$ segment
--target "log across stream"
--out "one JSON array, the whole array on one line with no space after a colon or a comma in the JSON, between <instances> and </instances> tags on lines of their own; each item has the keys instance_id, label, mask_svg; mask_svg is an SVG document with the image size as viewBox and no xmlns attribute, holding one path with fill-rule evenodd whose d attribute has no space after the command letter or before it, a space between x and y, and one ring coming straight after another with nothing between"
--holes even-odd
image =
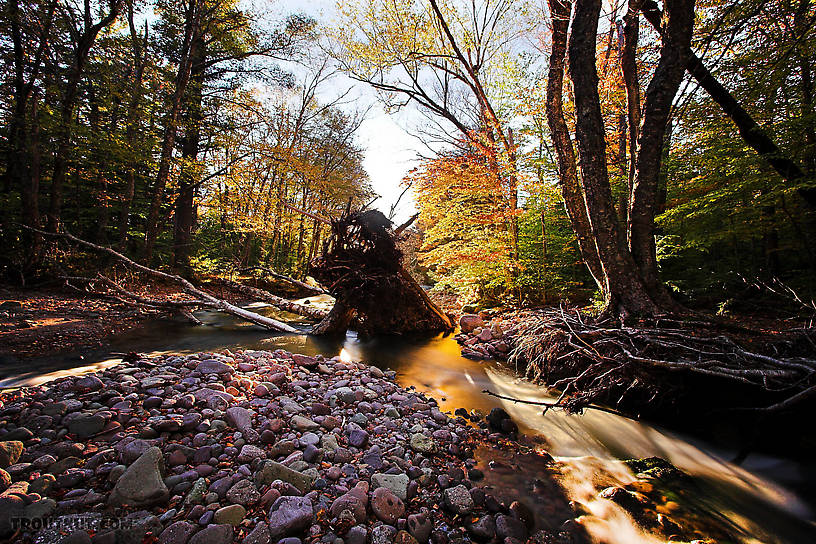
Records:
<instances>
[{"instance_id":1,"label":"log across stream","mask_svg":"<svg viewBox=\"0 0 816 544\"><path fill-rule=\"evenodd\" d=\"M572 499L581 501L592 514L589 530L595 537L609 543L655 542L639 530L614 503L597 497L597 491L589 482L599 474L624 483L633 476L618 459L660 456L697 478L704 490L698 500L729 518L744 534L746 542L770 542L791 543L816 541L813 508L816 479L814 468L773 457L751 456L741 468L727 462L737 451L718 450L702 442L612 414L590 411L580 417L551 410L544 418L535 406L515 404L481 394L483 388L527 400L547 400L541 389L515 377L512 370L493 362L477 362L462 358L454 338L441 335L429 339L409 341L381 336L362 342L352 332L344 338L329 339L297 334L275 335L211 310L196 313L207 326L195 327L185 323L158 321L114 339L110 352L183 353L239 348L273 350L279 348L301 353L345 356L397 371L401 386L412 386L439 399L441 409L452 412L458 408L487 412L498 405L506 409L529 437L563 462L566 476L563 483ZM120 358L109 353L97 353L78 358L44 358L28 361L21 368L11 365L0 369L0 385L6 387L29 385L68 374L96 370L119 362ZM493 461L494 470L485 471L490 485L529 497L539 466L527 460L503 456L496 451L484 453L483 462ZM252 309L293 324L307 331L308 324L298 325L295 317L258 304ZM310 297L310 304L320 306L321 297Z\"/></svg>"}]
</instances>

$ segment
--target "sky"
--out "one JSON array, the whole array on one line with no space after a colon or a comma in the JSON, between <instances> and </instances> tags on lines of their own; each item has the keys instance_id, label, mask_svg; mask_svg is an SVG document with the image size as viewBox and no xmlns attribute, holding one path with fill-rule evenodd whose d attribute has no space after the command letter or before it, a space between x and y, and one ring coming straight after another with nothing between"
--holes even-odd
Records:
<instances>
[{"instance_id":1,"label":"sky","mask_svg":"<svg viewBox=\"0 0 816 544\"><path fill-rule=\"evenodd\" d=\"M335 78L332 84L334 88L328 88L323 91L327 97L353 87L351 95L356 98L344 107L351 109L371 107L358 131L357 142L365 151L364 167L370 178L374 191L382 197L372 205L387 215L404 188L399 184L407 172L417 164L417 156L420 151L427 150L421 142L404 130L413 119L410 111L395 115L386 113L376 98L375 92L367 85L352 80L341 75ZM303 13L315 18L320 24L333 21L336 11L335 0L275 0L269 1L257 0L257 4L264 4L282 18L291 13ZM416 211L412 193L408 191L401 200L394 217L394 222L398 224L409 218Z\"/></svg>"}]
</instances>

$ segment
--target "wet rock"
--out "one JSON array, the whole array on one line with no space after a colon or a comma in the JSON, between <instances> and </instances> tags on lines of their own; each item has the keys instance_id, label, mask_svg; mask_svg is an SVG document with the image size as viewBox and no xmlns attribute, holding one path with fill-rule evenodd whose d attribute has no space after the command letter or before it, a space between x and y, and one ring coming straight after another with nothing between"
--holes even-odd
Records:
<instances>
[{"instance_id":1,"label":"wet rock","mask_svg":"<svg viewBox=\"0 0 816 544\"><path fill-rule=\"evenodd\" d=\"M491 410L486 419L491 429L497 432L508 434L518 431L518 427L512 420L507 412L501 408L496 407Z\"/></svg>"},{"instance_id":2,"label":"wet rock","mask_svg":"<svg viewBox=\"0 0 816 544\"><path fill-rule=\"evenodd\" d=\"M163 479L164 464L161 450L157 447L151 447L140 456L124 473L117 481L109 499L110 504L145 505L165 501L168 497L169 491L165 485Z\"/></svg>"},{"instance_id":3,"label":"wet rock","mask_svg":"<svg viewBox=\"0 0 816 544\"><path fill-rule=\"evenodd\" d=\"M233 528L229 525L211 525L194 534L187 544L232 544L233 540Z\"/></svg>"},{"instance_id":4,"label":"wet rock","mask_svg":"<svg viewBox=\"0 0 816 544\"><path fill-rule=\"evenodd\" d=\"M374 490L371 497L371 506L372 510L378 519L388 524L395 524L398 519L405 513L405 507L403 501L398 498L389 488L381 487Z\"/></svg>"},{"instance_id":5,"label":"wet rock","mask_svg":"<svg viewBox=\"0 0 816 544\"><path fill-rule=\"evenodd\" d=\"M18 461L23 451L24 447L23 443L19 441L2 441L0 444L0 468L7 468Z\"/></svg>"},{"instance_id":6,"label":"wet rock","mask_svg":"<svg viewBox=\"0 0 816 544\"><path fill-rule=\"evenodd\" d=\"M313 517L313 508L311 502L308 498L302 497L283 496L276 500L272 507L268 516L268 524L270 536L273 540L284 536L290 536L306 528L311 524Z\"/></svg>"},{"instance_id":7,"label":"wet rock","mask_svg":"<svg viewBox=\"0 0 816 544\"><path fill-rule=\"evenodd\" d=\"M460 485L443 490L445 491L443 493L446 507L453 513L461 515L470 514L474 508L474 504L469 490L463 485Z\"/></svg>"},{"instance_id":8,"label":"wet rock","mask_svg":"<svg viewBox=\"0 0 816 544\"><path fill-rule=\"evenodd\" d=\"M158 540L158 544L186 544L192 535L196 531L196 527L188 522L184 521L178 521L171 524L160 533Z\"/></svg>"},{"instance_id":9,"label":"wet rock","mask_svg":"<svg viewBox=\"0 0 816 544\"><path fill-rule=\"evenodd\" d=\"M485 542L492 540L496 534L496 524L492 515L485 515L475 521L468 526L468 531L476 541Z\"/></svg>"},{"instance_id":10,"label":"wet rock","mask_svg":"<svg viewBox=\"0 0 816 544\"><path fill-rule=\"evenodd\" d=\"M523 542L526 540L528 532L524 524L519 520L511 516L505 515L498 515L496 518L496 531L499 538L503 539L508 538L512 538Z\"/></svg>"},{"instance_id":11,"label":"wet rock","mask_svg":"<svg viewBox=\"0 0 816 544\"><path fill-rule=\"evenodd\" d=\"M471 314L466 314L461 316L459 322L460 328L463 333L469 333L478 327L483 327L485 324L483 320L479 315Z\"/></svg>"}]
</instances>

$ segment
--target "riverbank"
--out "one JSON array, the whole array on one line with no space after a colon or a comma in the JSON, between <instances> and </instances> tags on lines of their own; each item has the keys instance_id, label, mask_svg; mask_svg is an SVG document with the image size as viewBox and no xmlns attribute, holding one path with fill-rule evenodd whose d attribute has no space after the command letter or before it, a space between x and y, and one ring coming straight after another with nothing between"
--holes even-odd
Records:
<instances>
[{"instance_id":1,"label":"riverbank","mask_svg":"<svg viewBox=\"0 0 816 544\"><path fill-rule=\"evenodd\" d=\"M338 358L308 357L278 351L166 356L123 363L96 374L65 378L40 386L2 394L0 421L0 483L0 531L20 542L137 542L154 537L167 544L267 543L289 538L286 542L377 543L525 541L574 543L587 541L582 522L594 519L580 504L571 504L557 481L559 469L547 454L515 440L514 427L499 410L486 419L475 413L444 414L434 399L395 384L395 373ZM665 537L699 531L699 523L684 528L678 505L649 504L639 480L630 477L629 489L607 490L611 498L634 497L651 513L650 530ZM496 450L505 456L525 455L542 466L529 486L535 489L535 505L526 504L527 489L495 491L496 476L508 463L496 461ZM543 504L547 515L531 515L533 505L537 513Z\"/></svg>"}]
</instances>

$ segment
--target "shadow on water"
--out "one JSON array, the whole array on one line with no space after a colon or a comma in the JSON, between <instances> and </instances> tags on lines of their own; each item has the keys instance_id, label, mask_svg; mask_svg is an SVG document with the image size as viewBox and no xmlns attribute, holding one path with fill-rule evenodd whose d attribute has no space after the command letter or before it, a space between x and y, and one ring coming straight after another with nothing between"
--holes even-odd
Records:
<instances>
[{"instance_id":1,"label":"shadow on water","mask_svg":"<svg viewBox=\"0 0 816 544\"><path fill-rule=\"evenodd\" d=\"M46 357L0 368L0 388L33 385L63 376L98 370L120 362L122 353L133 351L145 354L184 353L230 349L267 350L283 349L304 354L334 356L344 350L352 359L397 371L400 384L435 396L444 412L461 407L486 413L494 407L501 406L519 423L521 430L564 464L566 477L561 482L572 500L579 500L596 516L586 523L596 540L613 543L654 542L654 538L640 532L613 502L597 498L597 489L589 484L600 471L622 486L634 478L619 460L655 456L664 458L696 478L705 507L726 516L749 542L789 543L816 542L812 505L816 475L814 466L766 456L753 455L740 467L727 462L737 452L715 448L692 437L675 434L655 426L606 413L591 410L580 416L551 410L543 417L540 407L504 401L481 393L485 388L518 399L541 401L551 400L542 389L516 377L512 369L495 362L476 362L461 357L457 343L449 336L410 339L391 337L360 339L353 333L337 338L274 334L213 311L195 314L206 324L202 328L171 321L156 321L116 337L107 351L76 356ZM501 459L501 449L481 453L480 465L496 459L499 470L487 471L488 483L507 494L528 497L540 515L547 516L549 506L536 499L536 482L543 471L540 459ZM256 303L255 310L286 321L306 332L309 327L297 317Z\"/></svg>"}]
</instances>

